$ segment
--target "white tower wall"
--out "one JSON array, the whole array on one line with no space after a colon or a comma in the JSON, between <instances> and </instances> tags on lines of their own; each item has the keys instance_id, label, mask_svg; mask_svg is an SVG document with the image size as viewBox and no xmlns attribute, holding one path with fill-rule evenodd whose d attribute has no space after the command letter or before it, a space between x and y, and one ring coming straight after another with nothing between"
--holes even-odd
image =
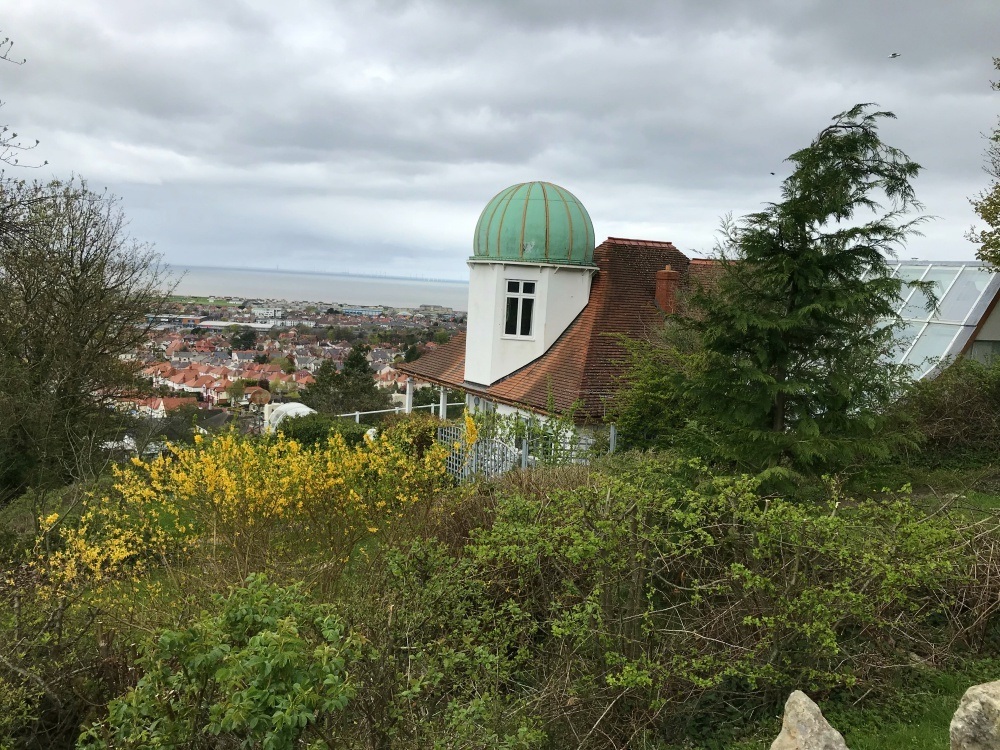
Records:
<instances>
[{"instance_id":1,"label":"white tower wall","mask_svg":"<svg viewBox=\"0 0 1000 750\"><path fill-rule=\"evenodd\" d=\"M545 353L585 307L589 299L592 276L598 270L592 267L495 261L471 261L470 265L470 279L465 368L465 381L487 386L528 364ZM531 337L508 336L504 333L508 281L527 281L536 283Z\"/></svg>"}]
</instances>

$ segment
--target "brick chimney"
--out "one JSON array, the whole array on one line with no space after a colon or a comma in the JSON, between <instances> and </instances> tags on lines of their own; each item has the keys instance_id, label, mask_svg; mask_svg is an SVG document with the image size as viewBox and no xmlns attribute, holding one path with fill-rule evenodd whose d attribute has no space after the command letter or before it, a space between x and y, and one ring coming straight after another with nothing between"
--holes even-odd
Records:
<instances>
[{"instance_id":1,"label":"brick chimney","mask_svg":"<svg viewBox=\"0 0 1000 750\"><path fill-rule=\"evenodd\" d=\"M664 313L673 314L676 310L676 297L680 276L679 272L672 270L671 266L667 265L664 269L656 272L656 277L655 300L657 305Z\"/></svg>"}]
</instances>

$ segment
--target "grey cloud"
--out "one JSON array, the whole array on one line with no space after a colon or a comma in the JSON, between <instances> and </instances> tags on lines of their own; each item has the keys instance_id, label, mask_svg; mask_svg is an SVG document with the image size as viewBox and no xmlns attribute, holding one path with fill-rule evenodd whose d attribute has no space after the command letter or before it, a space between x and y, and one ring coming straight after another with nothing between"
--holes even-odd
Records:
<instances>
[{"instance_id":1,"label":"grey cloud","mask_svg":"<svg viewBox=\"0 0 1000 750\"><path fill-rule=\"evenodd\" d=\"M928 254L970 257L962 235L972 217L964 198L982 188L980 132L991 128L1000 105L987 88L1000 5L987 1L880 3L783 0L653 3L643 0L478 0L474 3L390 0L254 2L118 2L38 0L13 9L6 27L30 59L24 68L0 70L8 120L43 140L42 152L59 172L84 171L124 196L137 234L156 242L167 257L190 263L209 255L234 263L260 262L277 252L307 268L350 266L349 271L402 269L408 262L439 276L460 276L479 207L508 183L525 179L553 179L579 194L590 208L596 224L624 233L654 232L693 248L710 249L719 215L753 210L776 195L786 156L806 143L832 115L858 101L877 101L901 117L885 129L886 137L927 167L917 189L941 220L928 231Z\"/></svg>"}]
</instances>

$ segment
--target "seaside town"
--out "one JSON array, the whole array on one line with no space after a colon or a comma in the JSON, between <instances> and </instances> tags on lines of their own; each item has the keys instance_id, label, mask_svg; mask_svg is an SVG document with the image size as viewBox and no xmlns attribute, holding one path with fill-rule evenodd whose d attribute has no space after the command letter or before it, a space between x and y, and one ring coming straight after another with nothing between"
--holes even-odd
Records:
<instances>
[{"instance_id":1,"label":"seaside town","mask_svg":"<svg viewBox=\"0 0 1000 750\"><path fill-rule=\"evenodd\" d=\"M448 342L452 335L465 329L465 313L431 303L410 308L221 297L172 297L163 313L148 315L148 342L136 355L143 363L140 372L155 395L120 398L120 406L138 417L164 419L179 412L192 412L193 421L202 432L230 426L235 416L243 416L239 423L246 430L260 431L267 405L300 400L325 365L332 372L341 372L350 353L355 350L367 361L375 387L388 396L389 409L403 407L408 376L397 369L398 362L410 362ZM410 384L417 391L427 388L429 383L417 381Z\"/></svg>"}]
</instances>

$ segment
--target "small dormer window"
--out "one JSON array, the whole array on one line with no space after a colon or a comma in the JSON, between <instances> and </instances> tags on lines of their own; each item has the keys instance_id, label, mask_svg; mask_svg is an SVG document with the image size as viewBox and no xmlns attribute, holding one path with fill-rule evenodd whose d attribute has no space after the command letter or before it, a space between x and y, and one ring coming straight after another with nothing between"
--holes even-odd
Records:
<instances>
[{"instance_id":1,"label":"small dormer window","mask_svg":"<svg viewBox=\"0 0 1000 750\"><path fill-rule=\"evenodd\" d=\"M505 325L504 332L506 336L531 337L532 333L532 322L536 283L531 281L523 281L507 280Z\"/></svg>"}]
</instances>

